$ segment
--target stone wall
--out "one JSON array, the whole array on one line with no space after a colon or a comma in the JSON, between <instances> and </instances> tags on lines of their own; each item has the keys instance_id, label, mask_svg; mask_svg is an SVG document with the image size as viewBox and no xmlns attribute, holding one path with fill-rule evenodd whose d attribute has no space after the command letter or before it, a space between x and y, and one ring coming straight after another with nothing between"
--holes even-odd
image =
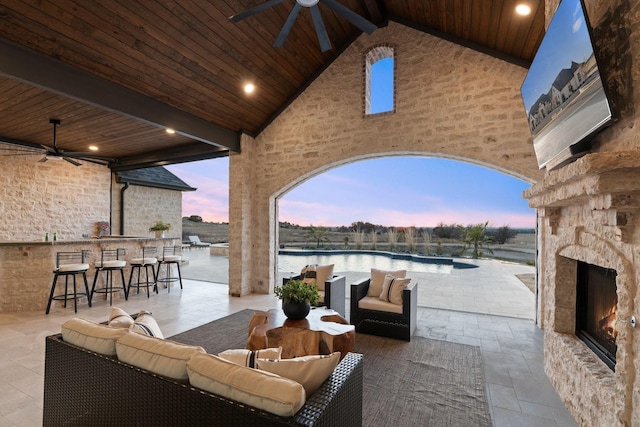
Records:
<instances>
[{"instance_id":1,"label":"stone wall","mask_svg":"<svg viewBox=\"0 0 640 427\"><path fill-rule=\"evenodd\" d=\"M273 287L276 275L277 215L277 199L304 181L331 168L359 160L396 155L435 156L463 160L501 171L531 182L542 176L538 168L519 91L526 69L395 23L391 22L388 27L376 30L371 36L363 34L348 48L279 116L256 139L243 135L241 153L230 156L230 294L243 295L253 292L268 293ZM395 47L396 96L395 112L371 116L364 116L365 79L364 75L365 55L371 47L382 45Z\"/></svg>"},{"instance_id":2,"label":"stone wall","mask_svg":"<svg viewBox=\"0 0 640 427\"><path fill-rule=\"evenodd\" d=\"M638 329L631 327L629 320L632 316L638 317L640 269L640 143L637 112L640 108L640 70L632 64L640 57L640 2L626 0L585 0L587 11L591 22L602 73L619 119L595 139L592 153L556 171L549 172L530 189L524 192L531 206L537 208L539 251L537 267L540 292L541 322L545 330L545 371L573 416L582 426L631 426L640 425L640 344L637 337ZM576 270L578 261L616 270L618 335L615 372L609 369L575 334L576 304ZM558 0L546 0L549 21Z\"/></svg>"},{"instance_id":3,"label":"stone wall","mask_svg":"<svg viewBox=\"0 0 640 427\"><path fill-rule=\"evenodd\" d=\"M51 241L55 232L59 240L76 240L98 234L97 223L104 221L111 223L111 234L120 234L120 216L121 184L116 184L108 167L87 162L77 167L65 161L48 161L40 164L38 156L0 156L0 241L43 241L47 232ZM181 216L182 193L178 191L136 186L130 186L125 192L125 235L152 236L148 229L157 219L169 223L173 226L167 235L181 238L182 229Z\"/></svg>"},{"instance_id":4,"label":"stone wall","mask_svg":"<svg viewBox=\"0 0 640 427\"><path fill-rule=\"evenodd\" d=\"M0 241L43 241L47 232L52 240L54 232L60 240L80 239L84 235L96 234L96 222L110 220L110 171L107 167L86 162L77 167L65 161L50 160L43 163L38 162L39 156L0 156Z\"/></svg>"},{"instance_id":5,"label":"stone wall","mask_svg":"<svg viewBox=\"0 0 640 427\"><path fill-rule=\"evenodd\" d=\"M171 224L171 229L165 232L165 236L181 239L182 233L182 193L179 191L131 185L123 192L124 184L116 183L114 178L112 191L113 209L111 228L113 235L138 236L153 236L154 232L149 232L149 228L158 220ZM124 229L121 234L120 220L121 204L124 203Z\"/></svg>"}]
</instances>

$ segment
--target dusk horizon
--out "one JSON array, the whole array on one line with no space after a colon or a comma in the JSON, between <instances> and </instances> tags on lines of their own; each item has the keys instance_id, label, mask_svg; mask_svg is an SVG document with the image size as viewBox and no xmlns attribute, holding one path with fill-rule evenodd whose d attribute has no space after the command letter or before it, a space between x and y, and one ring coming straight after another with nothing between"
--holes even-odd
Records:
<instances>
[{"instance_id":1,"label":"dusk horizon","mask_svg":"<svg viewBox=\"0 0 640 427\"><path fill-rule=\"evenodd\" d=\"M390 227L434 227L441 223L467 225L489 222L489 227L535 228L536 220L535 210L529 207L522 193L530 184L501 172L461 161L429 157L399 156L358 161L330 169L311 178L292 189L278 199L278 221L304 226L316 226L333 227L346 226L359 221ZM183 193L183 216L199 215L207 222L229 222L228 204L228 158L217 159L167 166L171 171L191 186L196 187L197 191Z\"/></svg>"}]
</instances>

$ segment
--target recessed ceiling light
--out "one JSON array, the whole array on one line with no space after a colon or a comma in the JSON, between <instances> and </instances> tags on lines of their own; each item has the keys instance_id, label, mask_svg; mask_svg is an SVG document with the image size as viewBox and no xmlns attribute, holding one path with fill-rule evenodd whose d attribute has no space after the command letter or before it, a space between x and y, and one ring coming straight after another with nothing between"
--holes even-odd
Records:
<instances>
[{"instance_id":1,"label":"recessed ceiling light","mask_svg":"<svg viewBox=\"0 0 640 427\"><path fill-rule=\"evenodd\" d=\"M171 128L166 128L166 133L169 134L175 134L175 130Z\"/></svg>"},{"instance_id":2,"label":"recessed ceiling light","mask_svg":"<svg viewBox=\"0 0 640 427\"><path fill-rule=\"evenodd\" d=\"M517 14L524 16L526 16L530 14L531 12L531 8L529 5L525 4L518 4L515 9Z\"/></svg>"},{"instance_id":3,"label":"recessed ceiling light","mask_svg":"<svg viewBox=\"0 0 640 427\"><path fill-rule=\"evenodd\" d=\"M254 92L255 88L255 85L251 83L249 83L244 86L244 91L246 94L250 94Z\"/></svg>"},{"instance_id":4,"label":"recessed ceiling light","mask_svg":"<svg viewBox=\"0 0 640 427\"><path fill-rule=\"evenodd\" d=\"M94 145L91 145L88 147L90 151L98 151L98 147Z\"/></svg>"}]
</instances>

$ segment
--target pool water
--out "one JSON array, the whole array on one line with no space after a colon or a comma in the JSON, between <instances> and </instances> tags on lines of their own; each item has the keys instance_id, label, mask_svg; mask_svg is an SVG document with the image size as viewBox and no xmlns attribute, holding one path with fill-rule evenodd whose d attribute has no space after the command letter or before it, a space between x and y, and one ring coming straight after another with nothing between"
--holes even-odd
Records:
<instances>
[{"instance_id":1,"label":"pool water","mask_svg":"<svg viewBox=\"0 0 640 427\"><path fill-rule=\"evenodd\" d=\"M286 276L292 274L298 274L303 267L308 264L316 264L323 265L334 264L334 271L339 272L351 271L362 272L370 272L371 268L383 270L403 270L428 273L450 274L455 265L451 264L440 264L431 262L427 263L402 259L392 258L383 254L358 253L320 254L307 253L294 255L288 254L280 254L278 257L278 269L280 273Z\"/></svg>"}]
</instances>

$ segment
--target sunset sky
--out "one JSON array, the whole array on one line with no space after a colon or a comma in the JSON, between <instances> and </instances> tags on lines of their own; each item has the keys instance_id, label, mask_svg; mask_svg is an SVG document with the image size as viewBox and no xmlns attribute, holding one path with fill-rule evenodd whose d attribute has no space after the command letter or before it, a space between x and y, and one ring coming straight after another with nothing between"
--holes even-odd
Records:
<instances>
[{"instance_id":1,"label":"sunset sky","mask_svg":"<svg viewBox=\"0 0 640 427\"><path fill-rule=\"evenodd\" d=\"M329 170L306 181L283 196L279 202L279 220L301 225L332 226L348 225L360 221L389 226L433 227L439 223L467 225L489 221L491 226L499 227L505 225L515 228L535 228L535 209L530 209L521 194L530 184L499 172L467 163L447 159L420 157L389 157L377 159L360 161ZM207 222L228 222L228 157L198 162L167 166L174 173L198 191L183 193L183 216L200 215Z\"/></svg>"}]
</instances>

